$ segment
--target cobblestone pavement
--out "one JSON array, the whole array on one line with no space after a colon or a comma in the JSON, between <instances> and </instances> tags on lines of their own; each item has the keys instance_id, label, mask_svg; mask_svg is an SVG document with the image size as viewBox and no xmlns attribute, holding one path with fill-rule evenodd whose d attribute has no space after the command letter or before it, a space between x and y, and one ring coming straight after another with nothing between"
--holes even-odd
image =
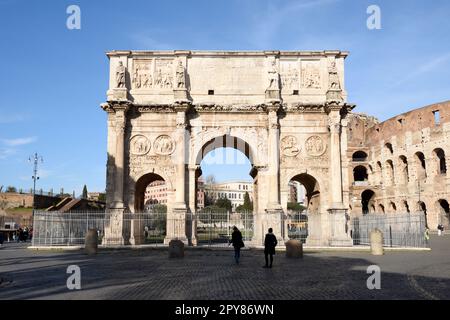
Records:
<instances>
[{"instance_id":1,"label":"cobblestone pavement","mask_svg":"<svg viewBox=\"0 0 450 320\"><path fill-rule=\"evenodd\" d=\"M260 299L264 300L291 299L450 299L450 234L442 237L433 236L431 240L432 252L389 252L382 256L372 256L368 253L356 252L316 252L306 253L303 259L294 260L285 258L284 253L277 253L273 269L263 269L264 258L261 251L251 250L243 251L241 265L233 265L233 251L187 250L185 259L169 259L167 251L150 249L101 251L95 256L87 256L81 251L74 252L34 251L28 250L24 244L5 244L0 250L0 299L181 299L185 300L210 299ZM68 290L66 286L68 265L77 264L81 269L81 290ZM368 290L366 285L368 265L381 266L381 290Z\"/></svg>"}]
</instances>

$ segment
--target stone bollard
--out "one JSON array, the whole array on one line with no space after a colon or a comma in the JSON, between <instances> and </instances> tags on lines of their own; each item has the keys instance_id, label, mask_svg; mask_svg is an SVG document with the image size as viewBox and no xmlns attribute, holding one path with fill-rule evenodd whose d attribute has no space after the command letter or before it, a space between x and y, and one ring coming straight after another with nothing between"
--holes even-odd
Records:
<instances>
[{"instance_id":1,"label":"stone bollard","mask_svg":"<svg viewBox=\"0 0 450 320\"><path fill-rule=\"evenodd\" d=\"M297 240L290 240L285 243L286 247L286 257L289 258L302 258L303 256L303 244L301 241Z\"/></svg>"},{"instance_id":2,"label":"stone bollard","mask_svg":"<svg viewBox=\"0 0 450 320\"><path fill-rule=\"evenodd\" d=\"M371 254L374 255L382 255L384 254L383 243L383 234L379 229L375 228L375 229L371 231L370 236Z\"/></svg>"},{"instance_id":3,"label":"stone bollard","mask_svg":"<svg viewBox=\"0 0 450 320\"><path fill-rule=\"evenodd\" d=\"M89 229L86 235L85 242L85 252L89 255L94 255L97 253L98 245L98 237L97 230L95 229Z\"/></svg>"},{"instance_id":4,"label":"stone bollard","mask_svg":"<svg viewBox=\"0 0 450 320\"><path fill-rule=\"evenodd\" d=\"M183 258L184 256L184 243L180 240L171 240L169 243L169 258Z\"/></svg>"}]
</instances>

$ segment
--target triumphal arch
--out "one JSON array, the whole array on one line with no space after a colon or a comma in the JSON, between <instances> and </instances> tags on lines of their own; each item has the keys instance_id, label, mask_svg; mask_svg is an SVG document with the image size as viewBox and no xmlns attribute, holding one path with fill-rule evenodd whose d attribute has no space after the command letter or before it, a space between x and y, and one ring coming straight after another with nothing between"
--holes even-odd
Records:
<instances>
[{"instance_id":1,"label":"triumphal arch","mask_svg":"<svg viewBox=\"0 0 450 320\"><path fill-rule=\"evenodd\" d=\"M137 214L143 210L145 187L157 178L166 181L168 198L168 221L177 221L177 226L167 227L167 240L176 239L195 244L195 229L184 222L187 215L196 216L196 182L199 175L199 165L205 154L218 147L233 147L243 152L249 159L252 166L251 175L254 180L254 234L252 242L256 245L262 244L264 235L269 226L280 239L286 239L285 213L290 181L296 180L305 186L308 200L309 230L307 244L319 246L344 246L352 244L348 226L348 176L346 116L353 107L346 102L347 95L344 84L344 61L349 53L340 51L300 51L296 52L266 51L113 51L107 53L110 63L109 89L107 93L107 102L101 105L108 115L107 205L111 218L105 232L104 244L140 244L137 233L125 236L123 230L123 214Z\"/></svg>"}]
</instances>

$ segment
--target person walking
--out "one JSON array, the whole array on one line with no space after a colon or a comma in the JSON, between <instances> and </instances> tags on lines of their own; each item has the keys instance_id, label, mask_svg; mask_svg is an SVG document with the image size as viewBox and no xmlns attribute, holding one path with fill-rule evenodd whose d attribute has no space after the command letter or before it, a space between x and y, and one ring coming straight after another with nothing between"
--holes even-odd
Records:
<instances>
[{"instance_id":1,"label":"person walking","mask_svg":"<svg viewBox=\"0 0 450 320\"><path fill-rule=\"evenodd\" d=\"M265 237L264 245L265 247L264 251L265 257L265 264L264 268L272 268L273 260L273 256L275 253L275 248L277 244L277 240L275 235L273 233L273 229L269 228L267 233ZM269 263L269 256L270 258L270 266Z\"/></svg>"},{"instance_id":2,"label":"person walking","mask_svg":"<svg viewBox=\"0 0 450 320\"><path fill-rule=\"evenodd\" d=\"M429 228L427 226L425 229L424 236L425 241L427 244L430 238L429 232Z\"/></svg>"},{"instance_id":3,"label":"person walking","mask_svg":"<svg viewBox=\"0 0 450 320\"><path fill-rule=\"evenodd\" d=\"M242 235L238 228L235 226L234 226L231 240L229 241L229 245L233 244L235 255L234 257L235 259L236 264L239 264L240 256L240 249L244 247L244 243L242 239Z\"/></svg>"},{"instance_id":4,"label":"person walking","mask_svg":"<svg viewBox=\"0 0 450 320\"><path fill-rule=\"evenodd\" d=\"M438 224L437 228L438 230L438 236L441 236L442 234L443 228L442 224Z\"/></svg>"}]
</instances>

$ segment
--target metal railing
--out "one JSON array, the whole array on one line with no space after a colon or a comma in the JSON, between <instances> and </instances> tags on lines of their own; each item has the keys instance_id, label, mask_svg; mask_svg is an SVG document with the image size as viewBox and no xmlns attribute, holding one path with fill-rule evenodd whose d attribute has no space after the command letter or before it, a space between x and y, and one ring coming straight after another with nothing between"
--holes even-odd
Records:
<instances>
[{"instance_id":1,"label":"metal railing","mask_svg":"<svg viewBox=\"0 0 450 320\"><path fill-rule=\"evenodd\" d=\"M370 233L376 228L382 231L384 240L384 247L428 247L428 243L425 237L426 221L423 213L413 213L391 214L390 215L371 213L360 217L354 217L352 220L352 226L351 233L354 245L370 245Z\"/></svg>"},{"instance_id":2,"label":"metal railing","mask_svg":"<svg viewBox=\"0 0 450 320\"><path fill-rule=\"evenodd\" d=\"M197 245L210 246L227 246L234 226L238 227L242 234L244 242L252 240L254 227L253 214L249 212L234 213L202 211L196 214L188 214L181 218L175 214L158 212L126 213L122 214L120 229L122 230L123 244L135 244L158 245L167 244L167 239L177 238L177 235L187 235L190 242L196 241ZM35 211L34 224L33 246L80 246L84 245L86 235L89 229L96 229L100 245L108 244L108 231L114 223L113 213L97 212L69 212L65 213L57 212ZM121 239L113 239L118 243Z\"/></svg>"},{"instance_id":3,"label":"metal railing","mask_svg":"<svg viewBox=\"0 0 450 320\"><path fill-rule=\"evenodd\" d=\"M305 243L308 236L308 216L306 211L298 212L292 211L287 214L286 221L287 234L289 239L299 240L303 243Z\"/></svg>"}]
</instances>

